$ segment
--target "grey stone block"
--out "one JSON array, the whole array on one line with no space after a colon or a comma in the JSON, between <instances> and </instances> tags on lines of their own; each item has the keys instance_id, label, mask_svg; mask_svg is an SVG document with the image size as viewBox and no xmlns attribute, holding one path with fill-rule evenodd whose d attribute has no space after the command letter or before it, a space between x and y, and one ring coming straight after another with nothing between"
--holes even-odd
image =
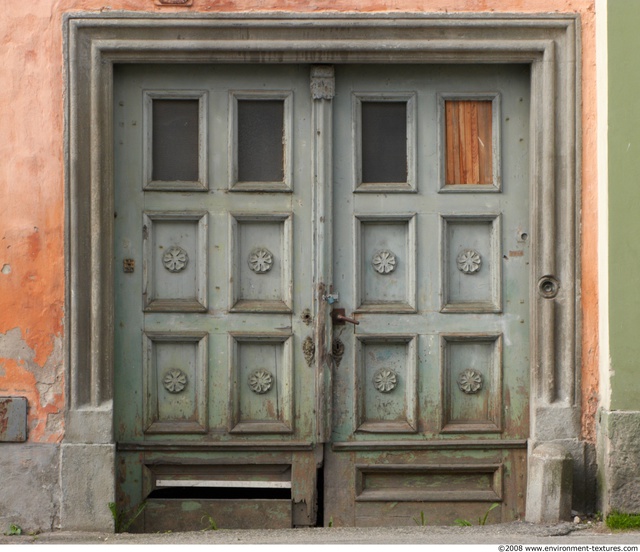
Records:
<instances>
[{"instance_id":1,"label":"grey stone block","mask_svg":"<svg viewBox=\"0 0 640 552\"><path fill-rule=\"evenodd\" d=\"M554 523L570 519L573 481L573 458L564 446L557 443L545 443L536 447L530 455L529 460L529 476L527 494L526 521L534 523Z\"/></svg>"},{"instance_id":2,"label":"grey stone block","mask_svg":"<svg viewBox=\"0 0 640 552\"><path fill-rule=\"evenodd\" d=\"M61 451L61 486L62 490L61 527L65 530L88 531L114 531L114 522L108 506L109 502L115 501L115 445L79 444L63 444Z\"/></svg>"},{"instance_id":3,"label":"grey stone block","mask_svg":"<svg viewBox=\"0 0 640 552\"><path fill-rule=\"evenodd\" d=\"M50 531L57 528L59 523L60 490L59 483L59 464L60 446L56 444L20 444L8 443L0 445L0 474L2 474L2 484L0 494L0 532L6 531L10 524L16 524L26 531Z\"/></svg>"},{"instance_id":4,"label":"grey stone block","mask_svg":"<svg viewBox=\"0 0 640 552\"><path fill-rule=\"evenodd\" d=\"M602 410L600 414L600 423L598 427L599 471L600 487L599 491L600 507L605 515L613 510L617 510L625 513L636 513L640 512L640 441L640 411L610 411Z\"/></svg>"}]
</instances>

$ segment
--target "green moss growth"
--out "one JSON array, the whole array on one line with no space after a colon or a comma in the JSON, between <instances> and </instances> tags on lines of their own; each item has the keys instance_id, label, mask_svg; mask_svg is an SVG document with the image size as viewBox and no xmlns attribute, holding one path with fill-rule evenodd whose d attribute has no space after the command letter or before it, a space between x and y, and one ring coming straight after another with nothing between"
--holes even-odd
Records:
<instances>
[{"instance_id":1,"label":"green moss growth","mask_svg":"<svg viewBox=\"0 0 640 552\"><path fill-rule=\"evenodd\" d=\"M623 530L640 529L640 514L627 514L614 511L606 517L606 524L608 528L618 530Z\"/></svg>"}]
</instances>

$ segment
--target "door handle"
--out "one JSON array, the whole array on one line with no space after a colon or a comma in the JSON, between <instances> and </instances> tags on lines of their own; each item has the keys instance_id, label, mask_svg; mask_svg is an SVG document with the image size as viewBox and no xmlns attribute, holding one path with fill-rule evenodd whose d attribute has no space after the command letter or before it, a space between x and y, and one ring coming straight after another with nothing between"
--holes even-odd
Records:
<instances>
[{"instance_id":1,"label":"door handle","mask_svg":"<svg viewBox=\"0 0 640 552\"><path fill-rule=\"evenodd\" d=\"M334 325L343 325L347 322L355 325L359 325L360 323L359 321L351 317L347 317L345 313L345 309L334 309L331 311L332 321Z\"/></svg>"}]
</instances>

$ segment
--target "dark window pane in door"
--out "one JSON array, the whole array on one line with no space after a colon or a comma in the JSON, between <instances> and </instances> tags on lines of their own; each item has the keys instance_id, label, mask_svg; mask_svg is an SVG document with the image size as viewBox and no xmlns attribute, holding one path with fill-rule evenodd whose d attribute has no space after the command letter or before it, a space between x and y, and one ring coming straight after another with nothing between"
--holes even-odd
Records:
<instances>
[{"instance_id":1,"label":"dark window pane in door","mask_svg":"<svg viewBox=\"0 0 640 552\"><path fill-rule=\"evenodd\" d=\"M284 178L284 100L238 100L237 131L237 150L238 182L282 182Z\"/></svg>"},{"instance_id":2,"label":"dark window pane in door","mask_svg":"<svg viewBox=\"0 0 640 552\"><path fill-rule=\"evenodd\" d=\"M407 163L407 102L391 102L365 101L361 104L361 135L362 183L406 182L408 174Z\"/></svg>"},{"instance_id":3,"label":"dark window pane in door","mask_svg":"<svg viewBox=\"0 0 640 552\"><path fill-rule=\"evenodd\" d=\"M153 99L152 132L152 180L157 181L198 181L199 177L199 100Z\"/></svg>"}]
</instances>

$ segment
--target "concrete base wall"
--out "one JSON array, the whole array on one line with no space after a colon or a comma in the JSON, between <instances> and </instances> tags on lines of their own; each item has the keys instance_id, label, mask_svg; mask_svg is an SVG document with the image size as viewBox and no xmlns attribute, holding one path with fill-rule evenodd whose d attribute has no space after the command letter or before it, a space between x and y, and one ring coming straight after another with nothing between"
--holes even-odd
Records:
<instances>
[{"instance_id":1,"label":"concrete base wall","mask_svg":"<svg viewBox=\"0 0 640 552\"><path fill-rule=\"evenodd\" d=\"M598 443L597 447L598 461L598 506L605 516L615 510L626 513L640 513L640 479L638 475L640 471L640 411L609 411L601 408L598 415Z\"/></svg>"},{"instance_id":2,"label":"concrete base wall","mask_svg":"<svg viewBox=\"0 0 640 552\"><path fill-rule=\"evenodd\" d=\"M61 486L62 490L61 519L61 527L65 530L88 531L114 531L114 521L108 504L115 501L115 444L63 444L61 450Z\"/></svg>"},{"instance_id":3,"label":"concrete base wall","mask_svg":"<svg viewBox=\"0 0 640 552\"><path fill-rule=\"evenodd\" d=\"M25 532L58 530L114 531L114 523L108 504L115 500L115 445L73 444L0 444L0 533L7 531L13 523Z\"/></svg>"},{"instance_id":4,"label":"concrete base wall","mask_svg":"<svg viewBox=\"0 0 640 552\"><path fill-rule=\"evenodd\" d=\"M6 532L11 524L19 525L24 532L39 531L49 531L59 528L60 520L60 501L61 493L59 481L60 465L60 444L16 444L2 443L0 447L0 472L1 476L0 493L0 532Z\"/></svg>"}]
</instances>

